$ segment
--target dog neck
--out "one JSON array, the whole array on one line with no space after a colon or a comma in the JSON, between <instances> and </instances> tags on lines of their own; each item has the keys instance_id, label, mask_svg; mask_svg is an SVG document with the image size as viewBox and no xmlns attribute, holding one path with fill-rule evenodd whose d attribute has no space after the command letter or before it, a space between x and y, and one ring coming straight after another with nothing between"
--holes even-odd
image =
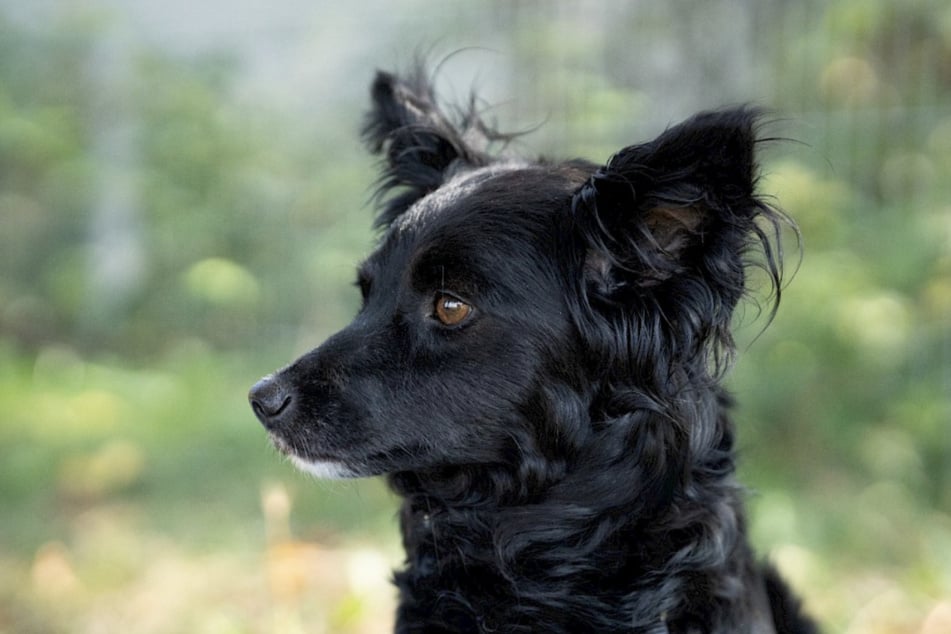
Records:
<instances>
[{"instance_id":1,"label":"dog neck","mask_svg":"<svg viewBox=\"0 0 951 634\"><path fill-rule=\"evenodd\" d=\"M407 567L394 577L403 595L399 618L414 622L427 618L454 631L619 631L663 634L679 632L772 631L752 628L751 615L762 613L763 598L747 591L756 568L746 543L740 491L733 479L732 436L728 419L720 415L719 450L684 477L658 478L657 473L677 472L680 461L672 458L656 473L633 461L619 463L614 456L611 471L590 458L569 465L555 461L541 469L551 478L530 490L516 484L525 482L524 473L498 466L446 468L434 471L394 474L390 479L392 487L404 497L401 519ZM639 434L650 424L644 419Z\"/></svg>"}]
</instances>

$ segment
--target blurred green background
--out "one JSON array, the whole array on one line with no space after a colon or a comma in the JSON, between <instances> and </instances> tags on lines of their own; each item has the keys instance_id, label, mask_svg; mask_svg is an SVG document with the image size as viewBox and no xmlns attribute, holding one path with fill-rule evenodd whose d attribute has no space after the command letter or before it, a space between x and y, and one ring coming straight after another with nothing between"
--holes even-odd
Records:
<instances>
[{"instance_id":1,"label":"blurred green background","mask_svg":"<svg viewBox=\"0 0 951 634\"><path fill-rule=\"evenodd\" d=\"M247 386L345 324L357 306L353 265L373 243L370 205L375 166L356 138L373 69L407 66L419 52L442 63L438 80L449 101L464 101L473 86L487 102L486 116L507 130L539 129L514 144L519 153L600 160L701 108L753 100L775 112L771 134L796 140L772 144L765 153L762 188L800 222L804 257L769 330L752 309L740 316L742 354L729 382L738 397L743 480L749 485L752 532L758 548L777 562L830 632L947 634L951 626L951 4L940 0L585 2L371 0L357 4L320 1L0 0L0 633L214 633L383 632L390 626L393 597L386 575L400 561L394 500L377 481L332 483L308 481L271 450L245 402Z\"/></svg>"}]
</instances>

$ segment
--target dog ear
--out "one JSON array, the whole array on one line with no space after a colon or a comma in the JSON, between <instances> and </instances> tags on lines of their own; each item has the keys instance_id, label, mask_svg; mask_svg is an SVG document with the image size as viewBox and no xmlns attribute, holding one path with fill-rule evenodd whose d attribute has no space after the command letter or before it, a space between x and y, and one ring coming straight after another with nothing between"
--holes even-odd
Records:
<instances>
[{"instance_id":1,"label":"dog ear","mask_svg":"<svg viewBox=\"0 0 951 634\"><path fill-rule=\"evenodd\" d=\"M473 99L468 112L461 113L459 126L454 125L438 106L433 88L423 67L419 66L405 78L379 71L371 86L372 106L366 117L362 133L370 152L384 155L385 162L380 184L380 194L384 195L395 189L403 190L387 201L377 219L377 226L387 226L414 202L442 185L454 167L460 164L482 166L491 160L484 150L490 140L500 137L486 127L476 114Z\"/></svg>"},{"instance_id":2,"label":"dog ear","mask_svg":"<svg viewBox=\"0 0 951 634\"><path fill-rule=\"evenodd\" d=\"M587 250L584 273L589 291L608 303L624 302L626 293L646 293L658 287L697 277L720 292L731 291L728 304L731 309L742 293L743 257L750 235L757 235L765 243L770 260L769 240L754 222L757 216L775 213L754 196L755 174L754 150L758 112L747 107L703 113L669 129L651 142L622 149L588 179L573 196L572 210Z\"/></svg>"}]
</instances>

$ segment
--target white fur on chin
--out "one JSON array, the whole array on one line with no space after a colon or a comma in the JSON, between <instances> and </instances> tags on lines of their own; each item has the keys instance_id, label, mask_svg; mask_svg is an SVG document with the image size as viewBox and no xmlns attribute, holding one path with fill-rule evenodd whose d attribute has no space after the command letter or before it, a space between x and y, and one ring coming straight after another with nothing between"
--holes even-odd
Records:
<instances>
[{"instance_id":1,"label":"white fur on chin","mask_svg":"<svg viewBox=\"0 0 951 634\"><path fill-rule=\"evenodd\" d=\"M325 479L340 479L357 477L357 474L351 468L340 462L326 460L310 461L291 454L290 459L297 468L318 478Z\"/></svg>"}]
</instances>

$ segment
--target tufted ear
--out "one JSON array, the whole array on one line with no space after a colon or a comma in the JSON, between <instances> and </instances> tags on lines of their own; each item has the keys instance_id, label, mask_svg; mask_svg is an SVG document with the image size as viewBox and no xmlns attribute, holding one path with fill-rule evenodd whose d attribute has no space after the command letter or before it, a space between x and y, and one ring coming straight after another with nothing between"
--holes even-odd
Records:
<instances>
[{"instance_id":1,"label":"tufted ear","mask_svg":"<svg viewBox=\"0 0 951 634\"><path fill-rule=\"evenodd\" d=\"M774 212L754 196L755 173L754 150L758 113L749 107L702 113L669 129L651 142L624 148L593 174L574 195L572 203L574 217L587 250L584 272L589 292L599 302L624 303L629 293L643 293L677 284L703 282L730 311L743 292L744 252L754 235L760 239L773 266L768 236L753 221L762 214L774 219Z\"/></svg>"},{"instance_id":2,"label":"tufted ear","mask_svg":"<svg viewBox=\"0 0 951 634\"><path fill-rule=\"evenodd\" d=\"M371 86L372 107L366 116L362 133L368 148L374 153L383 154L385 162L379 192L384 195L398 189L386 202L377 219L377 226L387 226L417 200L438 188L457 166L483 166L491 160L485 150L489 142L504 137L488 128L476 114L473 99L468 110L459 113L457 125L439 108L433 88L423 67L419 66L405 77L379 71Z\"/></svg>"}]
</instances>

